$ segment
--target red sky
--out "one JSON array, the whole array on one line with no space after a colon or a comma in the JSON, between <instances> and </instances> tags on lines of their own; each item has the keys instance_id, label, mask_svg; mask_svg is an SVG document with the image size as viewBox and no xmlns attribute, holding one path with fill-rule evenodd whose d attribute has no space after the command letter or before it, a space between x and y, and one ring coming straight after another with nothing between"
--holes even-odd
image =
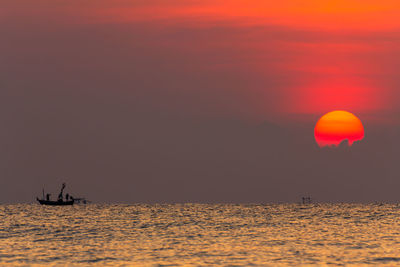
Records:
<instances>
[{"instance_id":1,"label":"red sky","mask_svg":"<svg viewBox=\"0 0 400 267\"><path fill-rule=\"evenodd\" d=\"M359 114L372 114L392 111L398 99L396 78L399 53L400 4L396 1L285 1L172 1L80 1L79 5L64 1L50 3L44 0L33 3L19 2L19 9L15 9L17 4L10 2L10 20L18 18L27 21L34 19L36 23L54 20L56 24L64 24L63 28L73 28L79 25L114 25L126 31L119 42L139 42L145 46L152 47L161 53L174 54L178 58L193 58L192 66L209 71L216 70L229 73L240 72L248 84L236 89L250 101L246 112L261 118L273 114L285 116L292 114L319 114L336 109L344 109ZM203 94L212 98L212 92ZM230 110L229 105L220 108ZM139 33L137 27L142 29Z\"/></svg>"},{"instance_id":2,"label":"red sky","mask_svg":"<svg viewBox=\"0 0 400 267\"><path fill-rule=\"evenodd\" d=\"M396 89L387 85L384 80L396 73L394 63L399 51L399 40L397 32L400 27L400 4L396 1L308 1L185 1L153 1L146 2L109 9L100 9L98 13L110 20L125 22L146 22L153 23L158 19L163 27L177 30L184 29L199 32L220 27L230 27L235 29L235 33L224 38L210 36L208 41L203 37L199 43L185 39L185 48L196 54L200 50L212 49L216 47L217 51L224 48L235 51L234 57L240 57L228 67L241 67L262 77L270 75L284 75L286 80L290 80L290 85L274 88L266 82L265 88L260 80L254 88L250 86L242 89L262 95L264 91L273 91L278 104L273 107L273 113L315 113L319 114L336 109L344 109L359 113L371 113L389 110L397 103L393 99ZM178 36L175 44L169 40L169 45L181 46ZM256 104L263 106L262 99Z\"/></svg>"},{"instance_id":3,"label":"red sky","mask_svg":"<svg viewBox=\"0 0 400 267\"><path fill-rule=\"evenodd\" d=\"M0 190L0 202L32 199L33 187L40 193L43 184L52 184L56 189L62 181L82 191L77 194L109 201L245 201L262 202L279 200L296 201L298 194L307 193L327 201L398 200L400 170L398 166L400 79L400 4L396 1L310 1L132 0L2 0L0 11L0 166L3 178ZM333 151L321 150L315 142L313 130L318 118L327 112L338 109L350 111L360 118L365 128L365 138L349 150L345 146Z\"/></svg>"}]
</instances>

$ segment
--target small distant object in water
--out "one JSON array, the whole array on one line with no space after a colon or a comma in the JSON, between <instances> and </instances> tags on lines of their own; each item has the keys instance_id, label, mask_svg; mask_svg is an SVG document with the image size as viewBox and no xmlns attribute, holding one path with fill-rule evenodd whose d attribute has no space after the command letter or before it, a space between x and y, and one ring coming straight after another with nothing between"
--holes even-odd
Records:
<instances>
[{"instance_id":1,"label":"small distant object in water","mask_svg":"<svg viewBox=\"0 0 400 267\"><path fill-rule=\"evenodd\" d=\"M302 197L302 204L311 204L312 202L312 201L311 197Z\"/></svg>"},{"instance_id":2,"label":"small distant object in water","mask_svg":"<svg viewBox=\"0 0 400 267\"><path fill-rule=\"evenodd\" d=\"M63 183L57 200L51 200L50 198L51 194L47 193L45 198L44 188L42 194L42 199L36 198L38 202L42 205L62 206L67 205L72 205L76 202L79 203L83 202L82 203L86 204L88 202L85 198L80 198L76 199L67 193L65 196L65 200L64 197L63 192L67 184ZM84 202L81 201L84 200Z\"/></svg>"}]
</instances>

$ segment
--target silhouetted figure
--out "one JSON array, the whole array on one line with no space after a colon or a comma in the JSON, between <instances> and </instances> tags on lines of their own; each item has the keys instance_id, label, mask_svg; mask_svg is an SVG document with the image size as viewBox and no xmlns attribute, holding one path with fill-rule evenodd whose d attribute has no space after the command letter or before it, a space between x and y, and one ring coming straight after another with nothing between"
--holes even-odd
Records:
<instances>
[{"instance_id":1,"label":"silhouetted figure","mask_svg":"<svg viewBox=\"0 0 400 267\"><path fill-rule=\"evenodd\" d=\"M58 196L58 201L61 202L63 201L63 191L65 187L65 183L63 183L62 186L60 193Z\"/></svg>"},{"instance_id":2,"label":"silhouetted figure","mask_svg":"<svg viewBox=\"0 0 400 267\"><path fill-rule=\"evenodd\" d=\"M46 200L49 201L50 199L50 195L52 194L47 193L46 196Z\"/></svg>"},{"instance_id":3,"label":"silhouetted figure","mask_svg":"<svg viewBox=\"0 0 400 267\"><path fill-rule=\"evenodd\" d=\"M70 200L69 199L69 194L67 192L66 197L66 201Z\"/></svg>"}]
</instances>

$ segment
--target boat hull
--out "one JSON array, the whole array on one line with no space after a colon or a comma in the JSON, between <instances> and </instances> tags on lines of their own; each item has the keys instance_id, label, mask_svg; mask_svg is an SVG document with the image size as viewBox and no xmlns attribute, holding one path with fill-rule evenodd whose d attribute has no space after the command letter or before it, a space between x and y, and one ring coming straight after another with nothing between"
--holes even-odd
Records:
<instances>
[{"instance_id":1,"label":"boat hull","mask_svg":"<svg viewBox=\"0 0 400 267\"><path fill-rule=\"evenodd\" d=\"M74 200L68 201L54 201L38 199L37 197L37 201L42 205L59 206L67 206L72 205L74 204Z\"/></svg>"}]
</instances>

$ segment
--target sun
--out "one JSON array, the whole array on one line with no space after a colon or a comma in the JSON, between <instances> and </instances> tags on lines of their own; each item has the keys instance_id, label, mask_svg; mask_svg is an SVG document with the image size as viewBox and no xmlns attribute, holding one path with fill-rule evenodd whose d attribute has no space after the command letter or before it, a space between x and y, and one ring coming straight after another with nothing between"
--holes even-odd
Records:
<instances>
[{"instance_id":1,"label":"sun","mask_svg":"<svg viewBox=\"0 0 400 267\"><path fill-rule=\"evenodd\" d=\"M329 146L338 146L342 141L347 140L350 147L355 141L363 140L364 136L364 128L361 121L353 114L347 111L337 110L328 113L322 116L318 121L315 127L314 132L315 139L320 147Z\"/></svg>"}]
</instances>

